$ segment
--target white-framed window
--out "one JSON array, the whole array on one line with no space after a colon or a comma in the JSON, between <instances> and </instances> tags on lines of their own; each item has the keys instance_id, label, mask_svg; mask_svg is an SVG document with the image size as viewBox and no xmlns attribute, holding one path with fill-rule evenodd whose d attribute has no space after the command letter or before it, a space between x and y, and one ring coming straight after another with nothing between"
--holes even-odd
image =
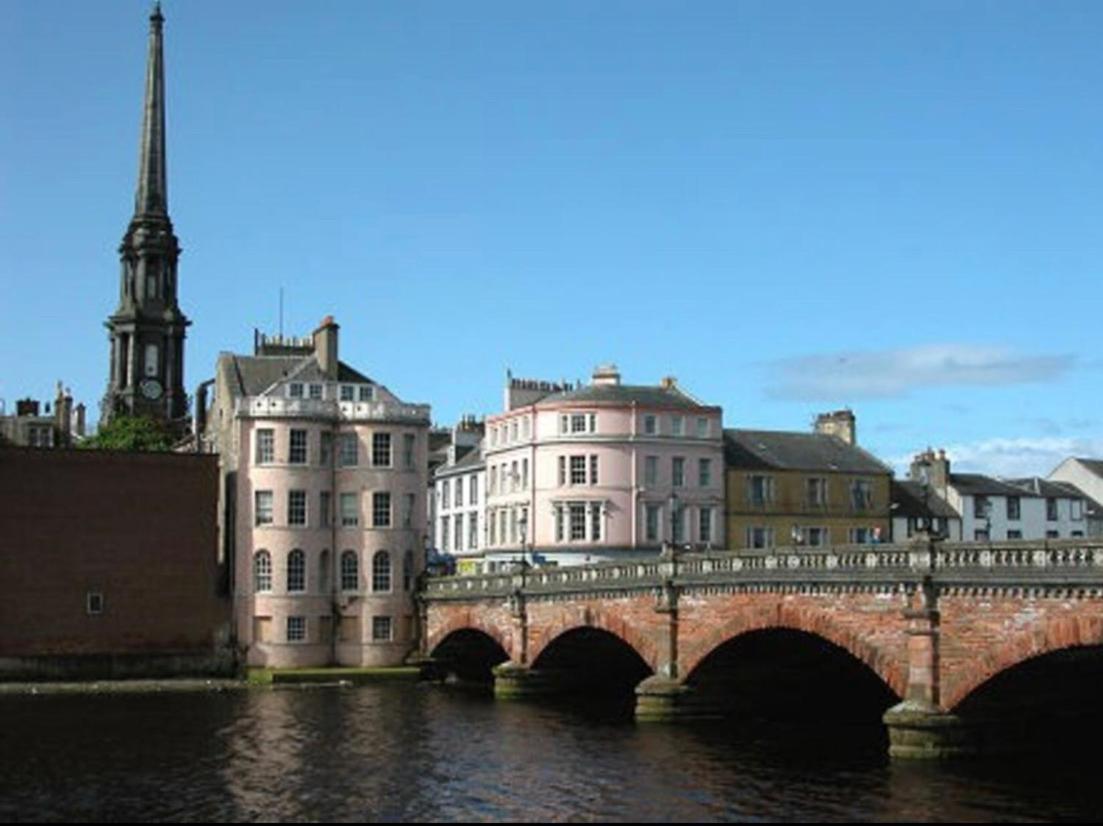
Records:
<instances>
[{"instance_id":1,"label":"white-framed window","mask_svg":"<svg viewBox=\"0 0 1103 826\"><path fill-rule=\"evenodd\" d=\"M700 458L698 461L698 483L700 487L709 487L711 484L711 459L707 458Z\"/></svg>"},{"instance_id":2,"label":"white-framed window","mask_svg":"<svg viewBox=\"0 0 1103 826\"><path fill-rule=\"evenodd\" d=\"M373 527L378 528L388 528L392 526L391 511L391 494L387 491L377 491L372 493L372 505Z\"/></svg>"},{"instance_id":3,"label":"white-framed window","mask_svg":"<svg viewBox=\"0 0 1103 826\"><path fill-rule=\"evenodd\" d=\"M346 527L354 527L359 525L359 517L358 494L354 492L340 493L339 500L341 526Z\"/></svg>"},{"instance_id":4,"label":"white-framed window","mask_svg":"<svg viewBox=\"0 0 1103 826\"><path fill-rule=\"evenodd\" d=\"M461 513L454 516L453 549L456 553L462 551L464 515Z\"/></svg>"},{"instance_id":5,"label":"white-framed window","mask_svg":"<svg viewBox=\"0 0 1103 826\"><path fill-rule=\"evenodd\" d=\"M823 477L810 477L806 479L806 504L811 507L824 507L827 503L827 490L828 480Z\"/></svg>"},{"instance_id":6,"label":"white-framed window","mask_svg":"<svg viewBox=\"0 0 1103 826\"><path fill-rule=\"evenodd\" d=\"M360 402L369 402L374 400L374 386L370 385L360 385L358 389L358 397Z\"/></svg>"},{"instance_id":7,"label":"white-framed window","mask_svg":"<svg viewBox=\"0 0 1103 826\"><path fill-rule=\"evenodd\" d=\"M855 510L867 510L872 508L873 504L873 499L872 484L869 480L859 479L852 482L851 488L852 508Z\"/></svg>"},{"instance_id":8,"label":"white-framed window","mask_svg":"<svg viewBox=\"0 0 1103 826\"><path fill-rule=\"evenodd\" d=\"M254 593L264 593L272 591L272 570L271 557L268 551L263 549L258 551L254 554L253 565Z\"/></svg>"},{"instance_id":9,"label":"white-framed window","mask_svg":"<svg viewBox=\"0 0 1103 826\"><path fill-rule=\"evenodd\" d=\"M675 487L685 487L685 461L684 457L672 457L672 485Z\"/></svg>"},{"instance_id":10,"label":"white-framed window","mask_svg":"<svg viewBox=\"0 0 1103 826\"><path fill-rule=\"evenodd\" d=\"M774 543L773 534L773 529L769 527L757 526L747 526L747 547L754 549L761 549L773 547Z\"/></svg>"},{"instance_id":11,"label":"white-framed window","mask_svg":"<svg viewBox=\"0 0 1103 826\"><path fill-rule=\"evenodd\" d=\"M356 433L340 433L338 436L338 465L341 467L349 467L358 465L358 447L359 441Z\"/></svg>"},{"instance_id":12,"label":"white-framed window","mask_svg":"<svg viewBox=\"0 0 1103 826\"><path fill-rule=\"evenodd\" d=\"M649 503L645 505L645 537L647 542L656 542L660 541L660 529L661 505Z\"/></svg>"},{"instance_id":13,"label":"white-framed window","mask_svg":"<svg viewBox=\"0 0 1103 826\"><path fill-rule=\"evenodd\" d=\"M300 382L293 382L288 385L288 394L290 398L296 399L300 399L304 398L304 385Z\"/></svg>"},{"instance_id":14,"label":"white-framed window","mask_svg":"<svg viewBox=\"0 0 1103 826\"><path fill-rule=\"evenodd\" d=\"M309 386L309 398L312 400L323 400L323 384L311 383Z\"/></svg>"},{"instance_id":15,"label":"white-framed window","mask_svg":"<svg viewBox=\"0 0 1103 826\"><path fill-rule=\"evenodd\" d=\"M441 534L440 539L440 550L446 552L450 546L450 535L451 521L449 517L443 516L440 523L440 530Z\"/></svg>"},{"instance_id":16,"label":"white-framed window","mask_svg":"<svg viewBox=\"0 0 1103 826\"><path fill-rule=\"evenodd\" d=\"M527 490L529 487L529 460L526 456L522 461L522 487Z\"/></svg>"},{"instance_id":17,"label":"white-framed window","mask_svg":"<svg viewBox=\"0 0 1103 826\"><path fill-rule=\"evenodd\" d=\"M469 514L468 527L468 550L475 550L479 547L478 540L478 515L475 511Z\"/></svg>"},{"instance_id":18,"label":"white-framed window","mask_svg":"<svg viewBox=\"0 0 1103 826\"><path fill-rule=\"evenodd\" d=\"M105 602L103 593L96 591L88 591L86 595L85 610L87 615L92 616L100 615L104 612Z\"/></svg>"},{"instance_id":19,"label":"white-framed window","mask_svg":"<svg viewBox=\"0 0 1103 826\"><path fill-rule=\"evenodd\" d=\"M269 464L274 462L274 430L270 428L263 428L256 431L255 464L260 465Z\"/></svg>"},{"instance_id":20,"label":"white-framed window","mask_svg":"<svg viewBox=\"0 0 1103 826\"><path fill-rule=\"evenodd\" d=\"M708 418L704 417L698 417L696 420L696 436L699 438L708 438L710 434L710 422Z\"/></svg>"},{"instance_id":21,"label":"white-framed window","mask_svg":"<svg viewBox=\"0 0 1103 826\"><path fill-rule=\"evenodd\" d=\"M376 552L373 557L372 566L372 591L377 593L391 591L391 561L389 552L382 550Z\"/></svg>"},{"instance_id":22,"label":"white-framed window","mask_svg":"<svg viewBox=\"0 0 1103 826\"><path fill-rule=\"evenodd\" d=\"M645 415L643 420L644 424L644 431L645 435L657 435L658 431L658 421L656 416L652 414Z\"/></svg>"},{"instance_id":23,"label":"white-framed window","mask_svg":"<svg viewBox=\"0 0 1103 826\"><path fill-rule=\"evenodd\" d=\"M472 475L469 480L469 505L478 505L478 478L476 475Z\"/></svg>"},{"instance_id":24,"label":"white-framed window","mask_svg":"<svg viewBox=\"0 0 1103 826\"><path fill-rule=\"evenodd\" d=\"M351 385L340 385L340 401L345 402L351 402L355 401L355 386Z\"/></svg>"},{"instance_id":25,"label":"white-framed window","mask_svg":"<svg viewBox=\"0 0 1103 826\"><path fill-rule=\"evenodd\" d=\"M450 492L451 490L450 480L446 479L441 481L440 486L440 507L442 511L449 509L451 504Z\"/></svg>"},{"instance_id":26,"label":"white-framed window","mask_svg":"<svg viewBox=\"0 0 1103 826\"><path fill-rule=\"evenodd\" d=\"M592 503L590 508L591 512L591 530L590 541L600 541L602 536L602 509L600 503Z\"/></svg>"},{"instance_id":27,"label":"white-framed window","mask_svg":"<svg viewBox=\"0 0 1103 826\"><path fill-rule=\"evenodd\" d=\"M587 416L583 413L575 413L570 415L570 431L572 434L579 433L583 433L587 432Z\"/></svg>"},{"instance_id":28,"label":"white-framed window","mask_svg":"<svg viewBox=\"0 0 1103 826\"><path fill-rule=\"evenodd\" d=\"M391 434L388 432L378 432L373 434L372 441L372 463L373 467L391 467Z\"/></svg>"},{"instance_id":29,"label":"white-framed window","mask_svg":"<svg viewBox=\"0 0 1103 826\"><path fill-rule=\"evenodd\" d=\"M712 542L712 509L705 507L699 508L698 530L698 541L704 543Z\"/></svg>"},{"instance_id":30,"label":"white-framed window","mask_svg":"<svg viewBox=\"0 0 1103 826\"><path fill-rule=\"evenodd\" d=\"M671 435L676 436L684 436L684 418L680 415L671 415Z\"/></svg>"},{"instance_id":31,"label":"white-framed window","mask_svg":"<svg viewBox=\"0 0 1103 826\"><path fill-rule=\"evenodd\" d=\"M566 470L567 462L566 457L562 455L558 457L558 483L560 487L566 486L567 480Z\"/></svg>"},{"instance_id":32,"label":"white-framed window","mask_svg":"<svg viewBox=\"0 0 1103 826\"><path fill-rule=\"evenodd\" d=\"M353 550L346 550L342 552L340 560L340 585L342 591L355 591L359 589L359 566L357 553Z\"/></svg>"},{"instance_id":33,"label":"white-framed window","mask_svg":"<svg viewBox=\"0 0 1103 826\"><path fill-rule=\"evenodd\" d=\"M306 642L306 618L302 616L288 616L286 622L286 636L287 642Z\"/></svg>"},{"instance_id":34,"label":"white-framed window","mask_svg":"<svg viewBox=\"0 0 1103 826\"><path fill-rule=\"evenodd\" d=\"M569 515L569 535L571 541L580 541L585 539L586 535L586 507L585 503L571 503L568 505Z\"/></svg>"},{"instance_id":35,"label":"white-framed window","mask_svg":"<svg viewBox=\"0 0 1103 826\"><path fill-rule=\"evenodd\" d=\"M287 566L286 570L287 592L301 592L306 590L306 566L305 553L299 549L295 549L290 552L287 558Z\"/></svg>"},{"instance_id":36,"label":"white-framed window","mask_svg":"<svg viewBox=\"0 0 1103 826\"><path fill-rule=\"evenodd\" d=\"M570 485L582 485L586 484L586 456L570 456Z\"/></svg>"},{"instance_id":37,"label":"white-framed window","mask_svg":"<svg viewBox=\"0 0 1103 826\"><path fill-rule=\"evenodd\" d=\"M461 507L463 504L463 477L457 477L455 481L454 501L455 507Z\"/></svg>"},{"instance_id":38,"label":"white-framed window","mask_svg":"<svg viewBox=\"0 0 1103 826\"><path fill-rule=\"evenodd\" d=\"M1018 496L1008 496L1006 500L1006 516L1008 521L1019 521L1021 518L1021 498Z\"/></svg>"},{"instance_id":39,"label":"white-framed window","mask_svg":"<svg viewBox=\"0 0 1103 826\"><path fill-rule=\"evenodd\" d=\"M1046 499L1046 517L1047 521L1057 521L1059 517L1058 506L1058 499L1050 497Z\"/></svg>"},{"instance_id":40,"label":"white-framed window","mask_svg":"<svg viewBox=\"0 0 1103 826\"><path fill-rule=\"evenodd\" d=\"M499 511L499 535L501 544L507 544L507 526L508 512L505 508Z\"/></svg>"},{"instance_id":41,"label":"white-framed window","mask_svg":"<svg viewBox=\"0 0 1103 826\"><path fill-rule=\"evenodd\" d=\"M565 517L566 509L561 506L556 506L554 511L555 525L555 537L557 542L562 542L565 538Z\"/></svg>"},{"instance_id":42,"label":"white-framed window","mask_svg":"<svg viewBox=\"0 0 1103 826\"><path fill-rule=\"evenodd\" d=\"M304 490L288 490L288 525L297 526L305 526L307 523L307 492Z\"/></svg>"},{"instance_id":43,"label":"white-framed window","mask_svg":"<svg viewBox=\"0 0 1103 826\"><path fill-rule=\"evenodd\" d=\"M591 485L595 485L599 484L599 476L598 472L599 458L597 454L591 454L589 458L590 470L590 479L589 481Z\"/></svg>"},{"instance_id":44,"label":"white-framed window","mask_svg":"<svg viewBox=\"0 0 1103 826\"><path fill-rule=\"evenodd\" d=\"M509 508L509 519L510 543L516 544L518 541L518 514L516 508Z\"/></svg>"},{"instance_id":45,"label":"white-framed window","mask_svg":"<svg viewBox=\"0 0 1103 826\"><path fill-rule=\"evenodd\" d=\"M255 525L259 526L273 524L273 492L270 490L257 490L255 493Z\"/></svg>"},{"instance_id":46,"label":"white-framed window","mask_svg":"<svg viewBox=\"0 0 1103 826\"><path fill-rule=\"evenodd\" d=\"M491 547L497 544L495 511L491 511L488 515L488 543Z\"/></svg>"},{"instance_id":47,"label":"white-framed window","mask_svg":"<svg viewBox=\"0 0 1103 826\"><path fill-rule=\"evenodd\" d=\"M392 618L389 616L372 616L372 638L373 642L388 642L392 641Z\"/></svg>"},{"instance_id":48,"label":"white-framed window","mask_svg":"<svg viewBox=\"0 0 1103 826\"><path fill-rule=\"evenodd\" d=\"M774 502L774 481L771 476L756 474L747 476L747 500L750 505L762 506Z\"/></svg>"},{"instance_id":49,"label":"white-framed window","mask_svg":"<svg viewBox=\"0 0 1103 826\"><path fill-rule=\"evenodd\" d=\"M308 431L304 429L291 429L289 432L289 448L288 461L292 464L306 464L308 460L307 447L307 443Z\"/></svg>"}]
</instances>

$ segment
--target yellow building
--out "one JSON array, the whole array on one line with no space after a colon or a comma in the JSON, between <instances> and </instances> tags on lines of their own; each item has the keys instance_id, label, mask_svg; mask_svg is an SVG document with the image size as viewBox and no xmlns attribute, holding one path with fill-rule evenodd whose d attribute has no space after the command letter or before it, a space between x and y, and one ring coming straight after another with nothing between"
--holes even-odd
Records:
<instances>
[{"instance_id":1,"label":"yellow building","mask_svg":"<svg viewBox=\"0 0 1103 826\"><path fill-rule=\"evenodd\" d=\"M730 548L761 548L792 545L815 546L890 542L891 469L856 444L855 418L849 410L820 415L812 433L732 429L725 431L726 499L727 538Z\"/></svg>"}]
</instances>

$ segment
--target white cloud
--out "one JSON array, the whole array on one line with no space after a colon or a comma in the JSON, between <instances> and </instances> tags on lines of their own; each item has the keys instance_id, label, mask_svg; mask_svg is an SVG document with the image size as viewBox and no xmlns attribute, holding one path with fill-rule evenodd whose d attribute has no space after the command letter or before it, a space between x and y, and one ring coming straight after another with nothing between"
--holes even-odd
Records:
<instances>
[{"instance_id":1,"label":"white cloud","mask_svg":"<svg viewBox=\"0 0 1103 826\"><path fill-rule=\"evenodd\" d=\"M769 397L786 400L847 402L863 398L900 397L917 388L947 386L992 386L1051 381L1059 377L1072 367L1075 358L1068 355L1023 355L1007 348L956 344L933 344L904 349L813 355L780 360L769 366L774 372L766 388Z\"/></svg>"},{"instance_id":2,"label":"white cloud","mask_svg":"<svg viewBox=\"0 0 1103 826\"><path fill-rule=\"evenodd\" d=\"M1103 438L1042 437L1038 438L1019 437L1015 438L996 438L975 442L950 445L945 447L953 472L970 472L1010 478L1034 476L1046 476L1062 461L1070 456L1089 457L1103 457ZM896 469L898 477L904 477L913 456L896 456L887 461Z\"/></svg>"}]
</instances>

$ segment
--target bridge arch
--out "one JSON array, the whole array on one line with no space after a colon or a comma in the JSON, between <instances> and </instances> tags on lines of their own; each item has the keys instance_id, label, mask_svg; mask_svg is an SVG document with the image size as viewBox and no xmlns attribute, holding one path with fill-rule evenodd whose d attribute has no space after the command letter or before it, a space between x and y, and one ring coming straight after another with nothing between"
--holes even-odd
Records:
<instances>
[{"instance_id":1,"label":"bridge arch","mask_svg":"<svg viewBox=\"0 0 1103 826\"><path fill-rule=\"evenodd\" d=\"M439 626L432 628L427 636L426 651L430 656L450 637L458 632L467 631L479 632L493 640L512 658L512 640L509 635L504 633L492 622L486 622L473 615L468 615L451 619Z\"/></svg>"},{"instance_id":2,"label":"bridge arch","mask_svg":"<svg viewBox=\"0 0 1103 826\"><path fill-rule=\"evenodd\" d=\"M841 623L824 611L795 610L791 611L777 610L768 612L756 611L741 612L701 634L695 644L683 646L683 655L679 659L679 672L682 682L688 681L703 662L723 645L749 633L776 629L803 632L819 638L840 648L865 665L898 697L906 696L907 680L907 662L901 651L879 647L855 629Z\"/></svg>"},{"instance_id":3,"label":"bridge arch","mask_svg":"<svg viewBox=\"0 0 1103 826\"><path fill-rule=\"evenodd\" d=\"M539 628L539 633L530 645L529 652L529 662L536 663L539 658L556 640L573 631L590 628L603 631L617 638L634 651L653 672L657 671L658 653L657 646L646 634L629 622L622 616L607 611L588 609L583 616L557 620L548 625Z\"/></svg>"},{"instance_id":4,"label":"bridge arch","mask_svg":"<svg viewBox=\"0 0 1103 826\"><path fill-rule=\"evenodd\" d=\"M1049 619L1014 635L1000 645L981 656L972 658L945 672L942 677L943 705L948 710L955 709L993 678L1023 663L1054 652L1073 648L1103 645L1103 617L1068 616Z\"/></svg>"}]
</instances>

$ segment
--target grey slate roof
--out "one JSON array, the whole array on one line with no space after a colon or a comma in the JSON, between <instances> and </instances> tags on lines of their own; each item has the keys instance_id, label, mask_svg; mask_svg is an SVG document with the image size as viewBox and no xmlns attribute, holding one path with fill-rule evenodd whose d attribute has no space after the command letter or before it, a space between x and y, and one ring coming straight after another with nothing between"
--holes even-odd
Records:
<instances>
[{"instance_id":1,"label":"grey slate roof","mask_svg":"<svg viewBox=\"0 0 1103 826\"><path fill-rule=\"evenodd\" d=\"M1005 496L1037 496L1028 489L1021 487L981 474L970 474L952 473L950 477L950 484L962 495Z\"/></svg>"},{"instance_id":2,"label":"grey slate roof","mask_svg":"<svg viewBox=\"0 0 1103 826\"><path fill-rule=\"evenodd\" d=\"M233 385L237 396L259 396L281 380L292 378L306 382L324 382L326 378L313 355L273 356L246 356L225 354L235 379ZM375 383L367 377L342 362L338 363L338 381L354 383Z\"/></svg>"},{"instance_id":3,"label":"grey slate roof","mask_svg":"<svg viewBox=\"0 0 1103 826\"><path fill-rule=\"evenodd\" d=\"M1080 498L1084 495L1073 484L1047 480L1036 477L1021 479L1012 479L1006 480L1011 484L1025 489L1039 496L1059 498Z\"/></svg>"},{"instance_id":4,"label":"grey slate roof","mask_svg":"<svg viewBox=\"0 0 1103 826\"><path fill-rule=\"evenodd\" d=\"M756 469L801 470L871 474L892 474L891 469L862 448L850 445L838 437L814 433L728 429L724 429L725 460L728 467Z\"/></svg>"},{"instance_id":5,"label":"grey slate roof","mask_svg":"<svg viewBox=\"0 0 1103 826\"><path fill-rule=\"evenodd\" d=\"M485 461L478 448L474 446L467 446L457 449L464 452L454 464L442 464L437 467L434 475L439 478L481 469L485 467Z\"/></svg>"},{"instance_id":6,"label":"grey slate roof","mask_svg":"<svg viewBox=\"0 0 1103 826\"><path fill-rule=\"evenodd\" d=\"M551 394L542 398L537 404L541 406L567 402L637 404L646 407L673 407L689 409L706 409L708 405L703 405L675 386L669 389L657 386L612 384L592 384L570 390Z\"/></svg>"},{"instance_id":7,"label":"grey slate roof","mask_svg":"<svg viewBox=\"0 0 1103 826\"><path fill-rule=\"evenodd\" d=\"M925 499L922 483L910 480L893 480L891 487L892 509L893 515L906 517L931 516L947 519L960 519L960 514L941 497L931 490Z\"/></svg>"}]
</instances>

